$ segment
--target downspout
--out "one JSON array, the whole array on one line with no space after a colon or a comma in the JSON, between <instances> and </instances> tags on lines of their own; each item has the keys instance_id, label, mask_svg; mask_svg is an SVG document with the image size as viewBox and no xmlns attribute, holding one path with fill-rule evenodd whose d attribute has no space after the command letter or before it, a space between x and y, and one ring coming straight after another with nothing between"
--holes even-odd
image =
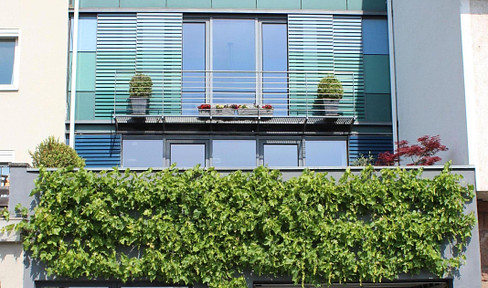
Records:
<instances>
[{"instance_id":1,"label":"downspout","mask_svg":"<svg viewBox=\"0 0 488 288\"><path fill-rule=\"evenodd\" d=\"M76 96L77 64L78 42L78 33L79 11L79 0L74 0L74 11L73 32L72 36L73 40L72 47L71 76L70 106L69 127L69 146L74 149L75 147L75 138L74 134L75 130L75 114Z\"/></svg>"},{"instance_id":2,"label":"downspout","mask_svg":"<svg viewBox=\"0 0 488 288\"><path fill-rule=\"evenodd\" d=\"M390 74L391 103L392 113L392 130L394 146L394 150L396 153L397 147L395 143L398 142L399 137L398 128L398 117L397 102L396 79L395 51L394 44L394 35L393 12L393 0L387 0L387 12L388 26L389 52Z\"/></svg>"}]
</instances>

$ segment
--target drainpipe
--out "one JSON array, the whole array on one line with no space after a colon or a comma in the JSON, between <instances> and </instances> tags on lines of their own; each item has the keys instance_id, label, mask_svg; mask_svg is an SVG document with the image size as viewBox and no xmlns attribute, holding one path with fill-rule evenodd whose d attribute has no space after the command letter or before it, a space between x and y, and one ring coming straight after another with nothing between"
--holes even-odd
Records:
<instances>
[{"instance_id":1,"label":"drainpipe","mask_svg":"<svg viewBox=\"0 0 488 288\"><path fill-rule=\"evenodd\" d=\"M389 51L390 73L391 99L392 113L392 126L393 142L395 143L398 142L399 137L398 128L398 117L397 102L396 79L395 52L394 43L394 35L393 12L393 0L387 0L387 9L389 45ZM397 147L394 143L394 151L396 152Z\"/></svg>"},{"instance_id":2,"label":"drainpipe","mask_svg":"<svg viewBox=\"0 0 488 288\"><path fill-rule=\"evenodd\" d=\"M69 146L74 149L75 143L75 138L74 134L75 130L75 114L76 96L77 64L78 42L79 3L79 0L74 0L74 11L73 32L72 36L73 40L72 47L71 75L71 80L70 103L70 113L69 120L70 118L69 127Z\"/></svg>"}]
</instances>

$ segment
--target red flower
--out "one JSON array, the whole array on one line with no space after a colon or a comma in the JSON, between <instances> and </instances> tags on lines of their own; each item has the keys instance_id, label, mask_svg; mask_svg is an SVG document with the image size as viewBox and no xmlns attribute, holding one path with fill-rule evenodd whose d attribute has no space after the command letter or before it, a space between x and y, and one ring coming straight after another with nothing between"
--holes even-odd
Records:
<instances>
[{"instance_id":1,"label":"red flower","mask_svg":"<svg viewBox=\"0 0 488 288\"><path fill-rule=\"evenodd\" d=\"M267 110L273 109L273 106L268 104L264 105L261 107L264 109L269 109Z\"/></svg>"},{"instance_id":2,"label":"red flower","mask_svg":"<svg viewBox=\"0 0 488 288\"><path fill-rule=\"evenodd\" d=\"M202 104L197 107L199 109L211 109L211 105L209 104Z\"/></svg>"}]
</instances>

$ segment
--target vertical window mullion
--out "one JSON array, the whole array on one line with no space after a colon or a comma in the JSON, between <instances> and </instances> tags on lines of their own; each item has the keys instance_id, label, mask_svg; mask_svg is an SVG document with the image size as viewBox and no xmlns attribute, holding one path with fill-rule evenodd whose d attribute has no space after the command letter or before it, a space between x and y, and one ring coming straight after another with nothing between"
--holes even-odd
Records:
<instances>
[{"instance_id":1,"label":"vertical window mullion","mask_svg":"<svg viewBox=\"0 0 488 288\"><path fill-rule=\"evenodd\" d=\"M206 77L206 99L207 103L212 103L213 99L213 56L212 58L213 48L211 44L213 36L212 37L213 31L213 22L212 18L211 18L205 21L206 25L206 41L205 45L206 47L206 73L205 71Z\"/></svg>"},{"instance_id":2,"label":"vertical window mullion","mask_svg":"<svg viewBox=\"0 0 488 288\"><path fill-rule=\"evenodd\" d=\"M262 83L263 72L262 65L262 27L261 22L257 19L259 18L255 18L255 36L256 70L256 90L255 103L258 105L262 105L262 88L263 90Z\"/></svg>"}]
</instances>

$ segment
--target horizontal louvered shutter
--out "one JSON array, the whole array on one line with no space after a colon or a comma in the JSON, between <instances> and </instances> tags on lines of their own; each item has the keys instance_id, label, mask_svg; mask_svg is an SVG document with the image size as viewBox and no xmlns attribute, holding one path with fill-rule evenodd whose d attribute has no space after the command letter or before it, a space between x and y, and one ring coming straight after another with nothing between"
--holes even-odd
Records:
<instances>
[{"instance_id":1,"label":"horizontal louvered shutter","mask_svg":"<svg viewBox=\"0 0 488 288\"><path fill-rule=\"evenodd\" d=\"M109 167L120 166L120 155L121 151L120 136L116 135L105 135L75 135L75 149L80 156L85 159L86 167Z\"/></svg>"}]
</instances>

